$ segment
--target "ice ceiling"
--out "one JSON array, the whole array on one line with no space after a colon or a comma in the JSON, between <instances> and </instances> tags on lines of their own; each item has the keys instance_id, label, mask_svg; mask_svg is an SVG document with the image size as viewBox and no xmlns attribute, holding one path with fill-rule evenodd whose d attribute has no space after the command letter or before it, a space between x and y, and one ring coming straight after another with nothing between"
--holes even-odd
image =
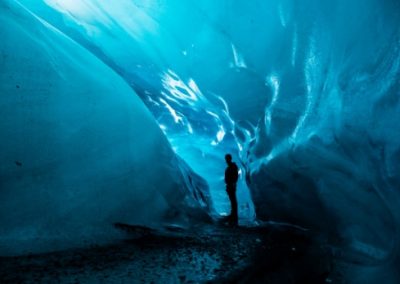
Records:
<instances>
[{"instance_id":1,"label":"ice ceiling","mask_svg":"<svg viewBox=\"0 0 400 284\"><path fill-rule=\"evenodd\" d=\"M224 154L230 151L241 166L241 178L238 190L240 214L244 220L259 219L293 223L343 240L347 249L374 264L396 259L399 244L400 126L399 78L400 72L400 6L396 0L330 1L305 0L236 1L126 0L112 1L90 0L25 0L17 1L7 0L0 3L1 69L0 79L1 141L1 181L0 233L6 252L9 245L6 240L15 240L16 236L57 235L66 227L75 233L88 224L116 221L151 223L168 216L172 220L189 220L181 208L201 208L213 216L230 211L223 184Z\"/></svg>"}]
</instances>

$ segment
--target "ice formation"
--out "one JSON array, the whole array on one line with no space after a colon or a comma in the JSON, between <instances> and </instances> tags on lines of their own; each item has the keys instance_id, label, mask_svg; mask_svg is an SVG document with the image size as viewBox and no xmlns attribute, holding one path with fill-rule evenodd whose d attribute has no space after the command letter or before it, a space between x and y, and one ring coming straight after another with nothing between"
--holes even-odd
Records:
<instances>
[{"instance_id":1,"label":"ice formation","mask_svg":"<svg viewBox=\"0 0 400 284\"><path fill-rule=\"evenodd\" d=\"M241 166L241 182L239 188L240 212L241 218L290 222L341 240L348 255L370 264L384 264L389 271L398 260L400 212L399 207L400 163L399 102L400 48L400 4L397 0L335 1L330 3L313 0L233 1L125 0L117 1L83 0L7 1L1 3L2 39L1 108L7 119L1 121L2 141L2 178L2 194L13 200L19 194L9 192L10 183L42 184L40 180L18 177L25 168L12 165L19 155L26 155L32 163L48 163L58 159L59 173L67 190L69 175L77 175L83 184L92 173L102 177L116 167L98 156L100 152L124 169L174 162L169 171L155 168L143 178L145 183L152 182L164 199L173 191L168 183L182 189L182 195L188 194L205 206L212 216L229 211L222 180L223 155L230 151ZM82 171L69 151L58 151L45 153L42 142L56 136L52 143L65 143L75 136L74 150L90 153L96 169ZM92 124L91 132L70 127L74 119ZM2 219L10 219L4 214L19 204L8 202L0 208ZM30 83L31 90L15 89L19 76ZM160 172L168 176L160 183L146 176ZM92 153L92 139L100 144ZM125 152L138 151L132 160ZM89 123L87 106L94 112ZM36 125L45 131L37 135ZM199 185L191 187L193 176ZM65 109L66 104L78 109ZM181 174L172 174L172 168ZM53 119L45 118L43 112Z\"/></svg>"},{"instance_id":2,"label":"ice formation","mask_svg":"<svg viewBox=\"0 0 400 284\"><path fill-rule=\"evenodd\" d=\"M1 134L0 199L0 251L2 255L56 249L80 245L84 242L104 242L118 236L111 225L116 222L146 225L150 226L170 219L182 221L184 208L209 207L207 185L202 178L193 174L189 168L175 156L157 123L133 90L111 69L96 57L56 29L14 2L2 3L0 17L2 43L0 47L1 61L0 109L3 117L0 123ZM188 174L192 177L190 183L185 181ZM201 189L202 195L196 193Z\"/></svg>"}]
</instances>

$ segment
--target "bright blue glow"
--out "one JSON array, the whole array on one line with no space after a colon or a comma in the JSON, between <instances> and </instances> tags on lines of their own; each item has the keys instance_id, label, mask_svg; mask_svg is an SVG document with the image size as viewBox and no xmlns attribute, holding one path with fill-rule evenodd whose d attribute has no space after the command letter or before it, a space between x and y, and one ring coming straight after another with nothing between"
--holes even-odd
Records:
<instances>
[{"instance_id":1,"label":"bright blue glow","mask_svg":"<svg viewBox=\"0 0 400 284\"><path fill-rule=\"evenodd\" d=\"M132 142L132 148L145 149L143 153L157 153L135 156L135 165L153 164L160 157L160 163L171 164L166 179L171 186L182 190L184 197L189 192L211 214L225 214L230 210L223 183L224 155L230 151L241 168L242 174L238 190L241 218L251 220L257 212L257 218L295 223L343 239L349 251L360 253L367 263L381 264L390 272L393 259L398 259L400 212L399 208L400 162L400 103L399 99L400 55L400 10L398 0L380 1L376 0L323 2L314 0L238 1L123 0L119 1L84 0L80 1L7 1L0 4L3 26L8 28L9 42L19 43L14 34L43 56L42 61L32 59L32 66L15 70L10 67L16 58L31 58L26 49L15 49L3 43L2 52L12 55L1 78L3 96L2 109L18 109L16 90L5 83L16 74L31 74L31 70L37 70L37 82L24 77L22 81L40 90L46 89L39 79L46 78L57 88L51 94L68 89L68 80L84 87L77 94L86 98L85 104L98 103L108 115L97 115L92 125L102 122L118 141L104 139L104 146L94 147L94 151L111 150L118 142L126 150L120 128L107 124L104 117L115 119L114 124L122 125L122 121L129 121L131 128L123 129L147 143ZM84 120L85 108L69 113L62 106L66 101L50 101L49 110L60 122L77 114L77 120ZM157 207L173 204L176 200L171 190L158 192L159 183L154 182L151 192L158 196ZM86 133L94 133L80 128L69 128L67 121L57 135L68 133L78 141ZM113 113L112 102L128 105L132 116ZM8 152L24 156L26 147L4 142ZM24 129L26 122L17 115L7 112L10 121ZM3 122L0 129L6 133L2 137L17 137L14 130ZM34 126L46 137L32 139L41 142L49 136L46 124ZM99 92L98 100L85 97L86 92ZM23 15L19 18L10 17L9 7ZM6 166L1 174L17 173L15 169ZM50 71L38 69L44 62L51 66ZM3 154L3 160L18 159L10 154ZM134 117L134 113L144 114L143 119ZM69 48L62 48L67 41Z\"/></svg>"}]
</instances>

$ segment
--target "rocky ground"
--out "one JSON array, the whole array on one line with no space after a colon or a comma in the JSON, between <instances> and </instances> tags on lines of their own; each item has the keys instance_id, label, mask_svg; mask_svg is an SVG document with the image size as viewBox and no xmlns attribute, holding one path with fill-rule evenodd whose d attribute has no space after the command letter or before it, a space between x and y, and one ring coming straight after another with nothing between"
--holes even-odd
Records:
<instances>
[{"instance_id":1,"label":"rocky ground","mask_svg":"<svg viewBox=\"0 0 400 284\"><path fill-rule=\"evenodd\" d=\"M319 241L311 237L310 232L288 226L272 225L232 228L215 225L208 225L189 232L178 228L160 231L156 231L146 228L120 224L116 226L127 232L127 239L112 245L64 251L38 255L0 258L0 283L205 283L344 283L335 269L335 264L329 249Z\"/></svg>"}]
</instances>

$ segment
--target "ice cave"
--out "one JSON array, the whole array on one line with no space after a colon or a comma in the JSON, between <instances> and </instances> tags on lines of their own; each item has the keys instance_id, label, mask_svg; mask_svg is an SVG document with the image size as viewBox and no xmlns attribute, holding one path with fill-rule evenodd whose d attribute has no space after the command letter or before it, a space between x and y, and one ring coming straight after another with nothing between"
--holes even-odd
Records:
<instances>
[{"instance_id":1,"label":"ice cave","mask_svg":"<svg viewBox=\"0 0 400 284\"><path fill-rule=\"evenodd\" d=\"M194 283L212 281L216 283L400 283L400 2L396 0L250 0L0 0L0 238L0 283L71 281L70 275L64 271L63 278L33 278L32 262L26 256L37 259L88 248L103 248L131 237L133 231L146 239L151 233L190 237L196 231L203 239L217 231L234 240L256 233L254 250L268 249L269 239L264 242L265 232L280 231L280 240L286 236L285 230L302 232L312 239L313 247L325 248L330 269L317 272L319 278L285 278L258 274L251 278L239 278L232 270L223 275L216 271L201 279L201 273L159 277L160 283ZM237 188L239 228L220 227L217 221L230 213L230 203L224 188L225 153L231 153L240 173ZM123 281L114 275L107 283L135 283L140 280L125 275ZM88 278L77 278L78 283L99 283L94 275ZM21 267L10 263L26 263L27 277L22 278ZM302 254L297 256L314 269L317 265ZM225 266L207 255L202 262ZM234 270L247 271L253 260Z\"/></svg>"}]
</instances>

